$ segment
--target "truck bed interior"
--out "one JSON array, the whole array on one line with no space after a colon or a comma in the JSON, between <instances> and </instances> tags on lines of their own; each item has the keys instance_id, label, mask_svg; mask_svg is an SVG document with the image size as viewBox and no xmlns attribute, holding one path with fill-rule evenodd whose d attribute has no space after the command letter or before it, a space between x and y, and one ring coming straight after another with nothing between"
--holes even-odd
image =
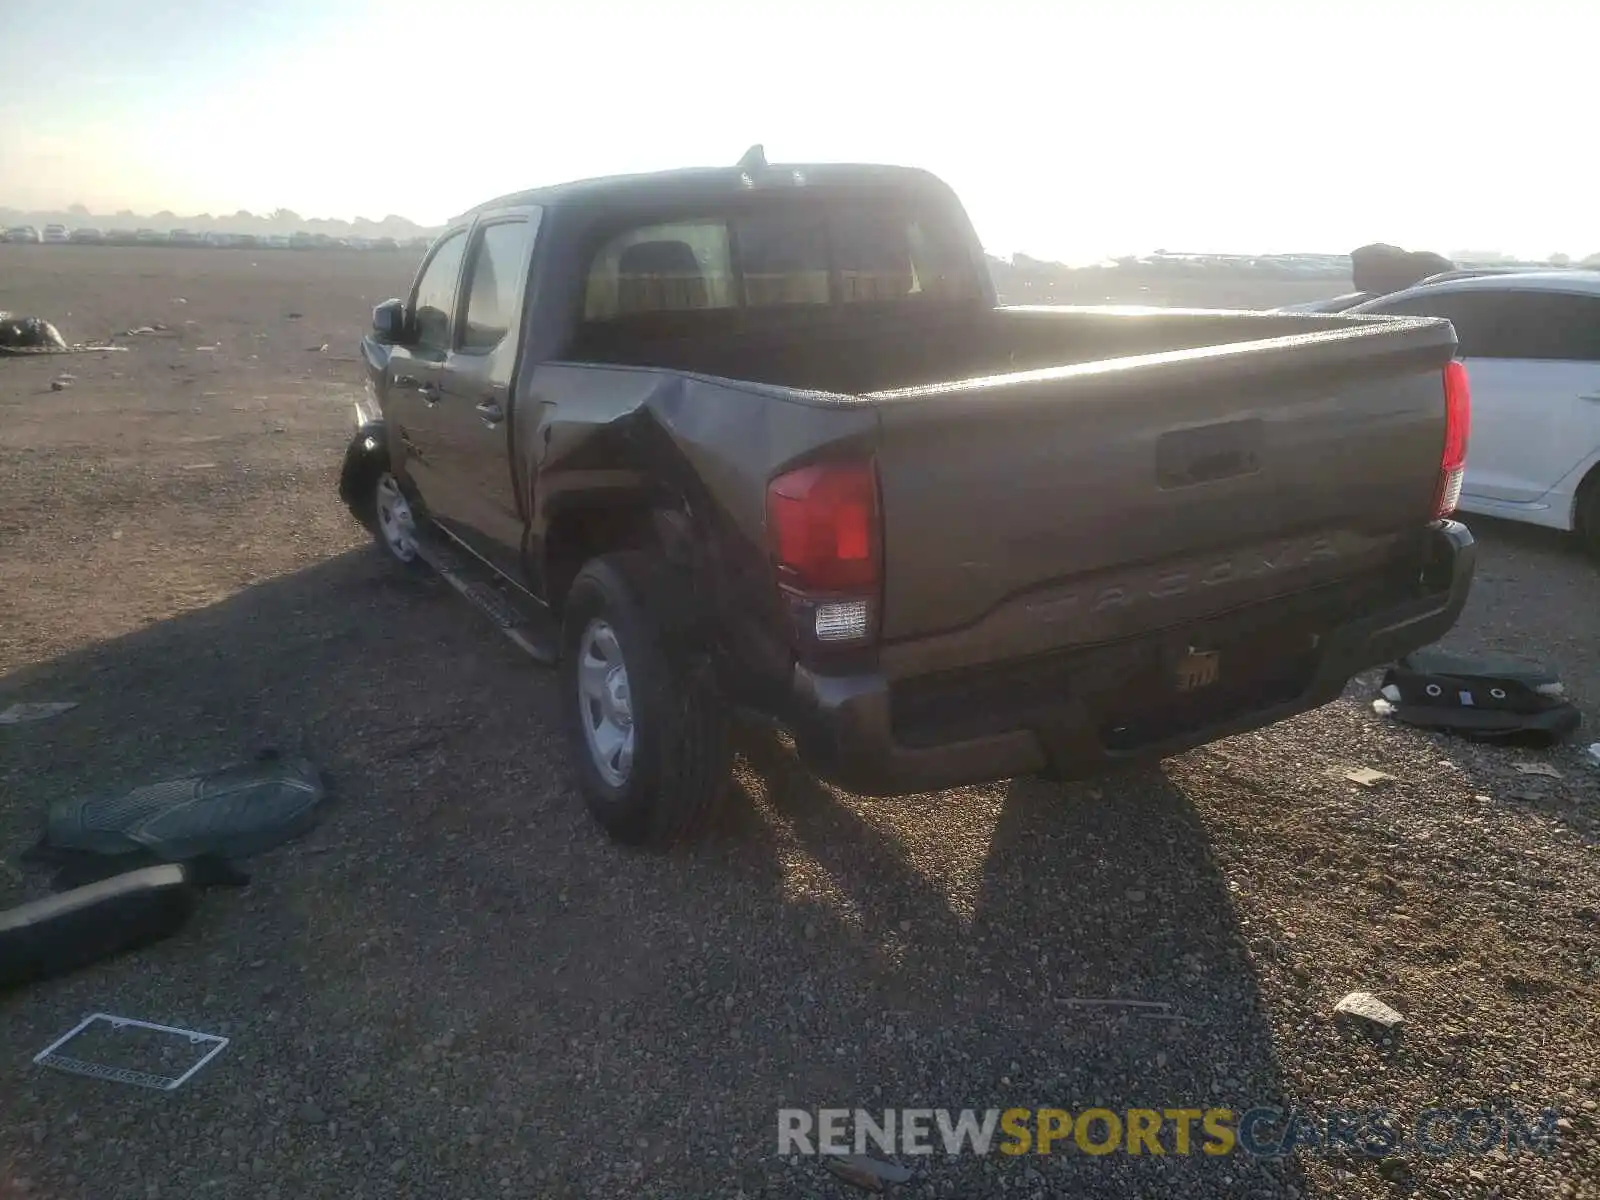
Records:
<instances>
[{"instance_id":1,"label":"truck bed interior","mask_svg":"<svg viewBox=\"0 0 1600 1200\"><path fill-rule=\"evenodd\" d=\"M1123 311L1087 308L918 308L899 303L891 312L865 305L754 319L739 310L681 312L590 324L580 330L567 356L574 361L656 367L798 389L855 395L1037 369L1331 330L1349 326L1346 317L1265 312Z\"/></svg>"}]
</instances>

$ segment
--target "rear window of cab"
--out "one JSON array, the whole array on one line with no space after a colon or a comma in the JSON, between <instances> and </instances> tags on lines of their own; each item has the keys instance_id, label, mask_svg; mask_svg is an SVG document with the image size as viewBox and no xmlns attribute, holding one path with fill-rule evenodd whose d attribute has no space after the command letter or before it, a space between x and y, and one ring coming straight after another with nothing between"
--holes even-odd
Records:
<instances>
[{"instance_id":1,"label":"rear window of cab","mask_svg":"<svg viewBox=\"0 0 1600 1200\"><path fill-rule=\"evenodd\" d=\"M834 304L969 300L980 294L975 264L966 248L903 210L857 206L830 211L817 206L789 206L743 214L699 217L633 227L613 236L598 250L587 272L583 319L592 323L657 313L815 306Z\"/></svg>"}]
</instances>

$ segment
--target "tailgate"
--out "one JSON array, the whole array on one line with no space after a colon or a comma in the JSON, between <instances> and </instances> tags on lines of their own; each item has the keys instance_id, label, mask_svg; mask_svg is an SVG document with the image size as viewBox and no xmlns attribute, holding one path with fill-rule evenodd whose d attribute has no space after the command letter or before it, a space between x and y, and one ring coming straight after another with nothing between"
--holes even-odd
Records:
<instances>
[{"instance_id":1,"label":"tailgate","mask_svg":"<svg viewBox=\"0 0 1600 1200\"><path fill-rule=\"evenodd\" d=\"M1432 519L1445 426L1442 369L1455 353L1454 331L1443 321L1359 319L1334 331L1116 360L873 395L882 421L879 467L884 527L884 638L892 642L965 629L962 641L991 660L1064 645L1099 642L1177 624L1382 568Z\"/></svg>"}]
</instances>

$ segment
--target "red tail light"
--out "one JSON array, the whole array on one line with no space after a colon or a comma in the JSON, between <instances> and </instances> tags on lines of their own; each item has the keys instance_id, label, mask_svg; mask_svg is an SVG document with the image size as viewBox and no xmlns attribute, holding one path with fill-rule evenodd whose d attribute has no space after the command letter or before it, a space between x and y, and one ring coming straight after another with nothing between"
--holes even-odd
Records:
<instances>
[{"instance_id":1,"label":"red tail light","mask_svg":"<svg viewBox=\"0 0 1600 1200\"><path fill-rule=\"evenodd\" d=\"M769 484L767 494L768 534L777 575L801 643L863 644L875 636L880 589L881 527L876 474L871 460L817 464L780 476Z\"/></svg>"},{"instance_id":2,"label":"red tail light","mask_svg":"<svg viewBox=\"0 0 1600 1200\"><path fill-rule=\"evenodd\" d=\"M878 582L878 511L875 473L871 461L813 465L781 476L769 483L767 495L768 529L781 583L800 591L858 593L876 590Z\"/></svg>"},{"instance_id":3,"label":"red tail light","mask_svg":"<svg viewBox=\"0 0 1600 1200\"><path fill-rule=\"evenodd\" d=\"M1458 506L1464 474L1470 431L1470 385L1467 369L1461 361L1452 361L1445 367L1443 375L1446 423L1436 504L1436 516L1442 518L1450 516Z\"/></svg>"}]
</instances>

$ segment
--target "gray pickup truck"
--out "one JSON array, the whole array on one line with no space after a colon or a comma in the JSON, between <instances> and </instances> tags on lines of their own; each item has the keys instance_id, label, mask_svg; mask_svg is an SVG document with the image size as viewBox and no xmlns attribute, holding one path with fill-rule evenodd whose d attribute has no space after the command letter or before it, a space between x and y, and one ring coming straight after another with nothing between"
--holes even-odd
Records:
<instances>
[{"instance_id":1,"label":"gray pickup truck","mask_svg":"<svg viewBox=\"0 0 1600 1200\"><path fill-rule=\"evenodd\" d=\"M731 722L754 716L791 731L799 755L818 775L866 795L898 795L1034 773L1074 779L1260 727L1333 700L1354 674L1436 640L1458 619L1473 576L1474 540L1452 514L1466 452L1469 398L1452 327L1442 320L1272 313L999 306L976 235L954 193L925 171L881 166L767 164L757 147L736 166L574 182L495 199L453 221L428 251L407 298L380 304L362 348L372 386L344 461L340 494L394 561L439 571L535 658L557 665L575 768L593 815L619 841L661 844L703 826L729 786Z\"/></svg>"}]
</instances>

